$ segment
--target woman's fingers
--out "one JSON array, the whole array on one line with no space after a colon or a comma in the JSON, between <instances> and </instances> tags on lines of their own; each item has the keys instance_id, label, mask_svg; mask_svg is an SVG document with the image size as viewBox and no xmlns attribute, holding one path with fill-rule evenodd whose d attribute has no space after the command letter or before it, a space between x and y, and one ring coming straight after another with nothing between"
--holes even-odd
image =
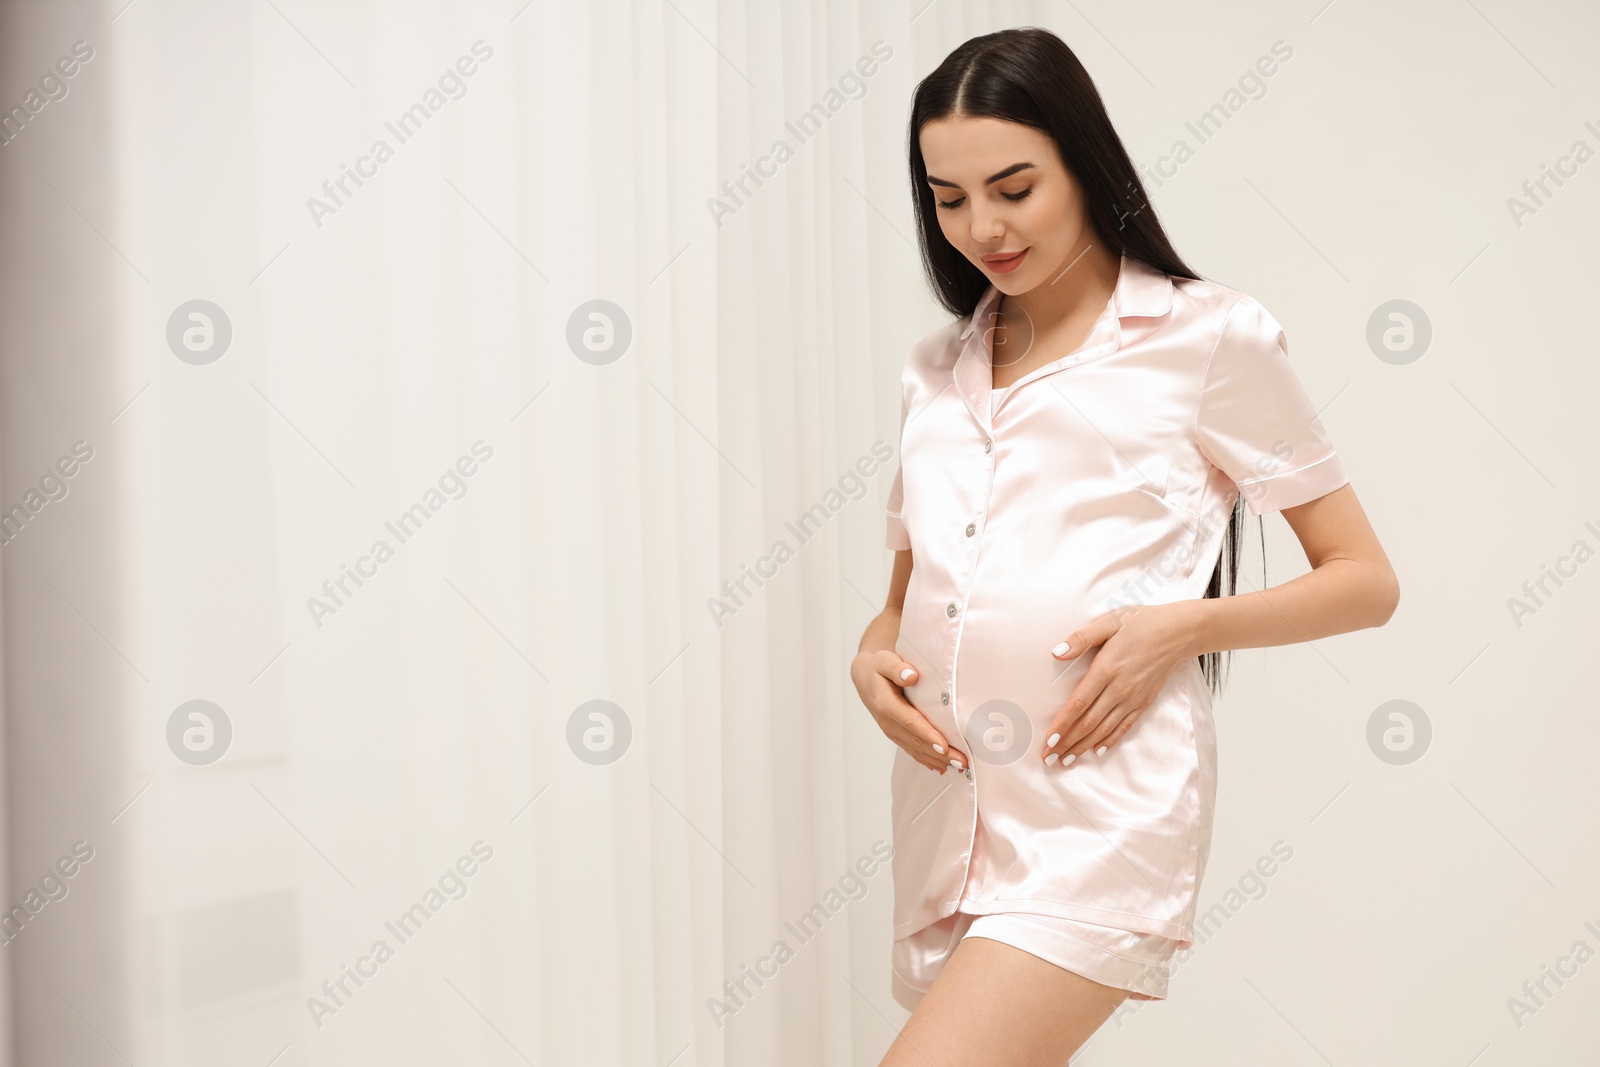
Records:
<instances>
[{"instance_id":1,"label":"woman's fingers","mask_svg":"<svg viewBox=\"0 0 1600 1067\"><path fill-rule=\"evenodd\" d=\"M918 679L918 673L914 665L909 663L892 653L886 653L878 665L878 672L898 686L904 686L914 684Z\"/></svg>"},{"instance_id":2,"label":"woman's fingers","mask_svg":"<svg viewBox=\"0 0 1600 1067\"><path fill-rule=\"evenodd\" d=\"M947 769L953 769L960 773L969 766L968 756L957 747L951 745L940 731L935 728L923 714L907 702L901 710L900 724L905 738L897 743L926 766L941 773Z\"/></svg>"},{"instance_id":3,"label":"woman's fingers","mask_svg":"<svg viewBox=\"0 0 1600 1067\"><path fill-rule=\"evenodd\" d=\"M1101 660L1097 658L1052 722L1041 757L1049 765L1053 765L1056 759L1065 759L1099 722L1109 706L1104 700L1109 671L1102 668Z\"/></svg>"},{"instance_id":4,"label":"woman's fingers","mask_svg":"<svg viewBox=\"0 0 1600 1067\"><path fill-rule=\"evenodd\" d=\"M1120 619L1116 613L1107 613L1096 618L1079 630L1075 631L1051 649L1051 655L1058 660L1066 660L1075 658L1088 649L1102 645L1114 635L1120 627Z\"/></svg>"},{"instance_id":5,"label":"woman's fingers","mask_svg":"<svg viewBox=\"0 0 1600 1067\"><path fill-rule=\"evenodd\" d=\"M970 765L967 756L960 749L950 745L945 738L919 710L903 700L896 708L898 723L905 736L897 741L907 752L931 769L941 772L946 769L964 770Z\"/></svg>"},{"instance_id":6,"label":"woman's fingers","mask_svg":"<svg viewBox=\"0 0 1600 1067\"><path fill-rule=\"evenodd\" d=\"M1059 755L1061 765L1066 766L1082 758L1104 756L1113 748L1136 722L1143 709L1125 701L1117 701L1109 697L1105 697L1085 716L1085 723L1093 721L1075 741L1060 740L1045 759L1046 765L1055 765L1055 756Z\"/></svg>"},{"instance_id":7,"label":"woman's fingers","mask_svg":"<svg viewBox=\"0 0 1600 1067\"><path fill-rule=\"evenodd\" d=\"M1143 708L1131 709L1124 704L1115 714L1119 720L1109 734L1097 740L1095 750L1099 755L1102 747L1110 751L1134 725L1142 713Z\"/></svg>"},{"instance_id":8,"label":"woman's fingers","mask_svg":"<svg viewBox=\"0 0 1600 1067\"><path fill-rule=\"evenodd\" d=\"M942 734L934 728L927 718L904 698L901 688L918 682L919 673L916 667L892 653L886 653L876 665L878 673L893 683L887 712L892 726L897 729L890 734L891 739L921 764L939 773L952 769L962 773L971 765L966 753L948 743Z\"/></svg>"},{"instance_id":9,"label":"woman's fingers","mask_svg":"<svg viewBox=\"0 0 1600 1067\"><path fill-rule=\"evenodd\" d=\"M1104 755L1110 748L1104 742L1120 723L1124 714L1127 709L1127 705L1106 700L1107 707L1098 716L1094 724L1069 750L1080 759L1087 757Z\"/></svg>"}]
</instances>

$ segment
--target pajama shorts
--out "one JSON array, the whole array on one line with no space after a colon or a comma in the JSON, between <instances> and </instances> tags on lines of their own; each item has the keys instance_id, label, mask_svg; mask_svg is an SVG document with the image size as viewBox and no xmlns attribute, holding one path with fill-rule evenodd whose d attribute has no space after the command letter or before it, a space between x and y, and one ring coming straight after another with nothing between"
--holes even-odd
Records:
<instances>
[{"instance_id":1,"label":"pajama shorts","mask_svg":"<svg viewBox=\"0 0 1600 1067\"><path fill-rule=\"evenodd\" d=\"M1105 926L1036 913L1008 912L980 915L958 911L894 943L892 968L893 996L907 1011L914 1011L962 937L976 936L1000 941L1107 986L1128 990L1131 1000L1165 1000L1175 942L1161 935L1133 933Z\"/></svg>"},{"instance_id":2,"label":"pajama shorts","mask_svg":"<svg viewBox=\"0 0 1600 1067\"><path fill-rule=\"evenodd\" d=\"M892 996L907 1010L913 1012L963 937L984 937L1004 943L1107 986L1128 990L1130 1000L1165 1000L1177 942L1159 934L1141 933L1045 914L1016 911L977 915L960 909L969 901L970 883L958 903L958 911L896 942L892 954Z\"/></svg>"}]
</instances>

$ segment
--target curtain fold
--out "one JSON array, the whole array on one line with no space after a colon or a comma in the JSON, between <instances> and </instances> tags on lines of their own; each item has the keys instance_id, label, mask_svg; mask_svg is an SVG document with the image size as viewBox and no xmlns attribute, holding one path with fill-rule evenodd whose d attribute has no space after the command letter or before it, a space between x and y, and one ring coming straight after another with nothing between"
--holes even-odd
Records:
<instances>
[{"instance_id":1,"label":"curtain fold","mask_svg":"<svg viewBox=\"0 0 1600 1067\"><path fill-rule=\"evenodd\" d=\"M889 902L884 850L888 750L857 702L845 669L888 576L879 509L892 470L859 474L877 439L892 440L900 353L934 317L873 315L873 287L915 274L899 140L911 63L906 14L841 5L133 3L4 6L6 87L85 40L95 55L0 154L7 243L6 499L82 437L95 455L4 549L9 883L15 890L83 838L95 853L6 952L16 1062L842 1063L885 1039ZM876 36L892 39L893 58L860 75Z\"/></svg>"}]
</instances>

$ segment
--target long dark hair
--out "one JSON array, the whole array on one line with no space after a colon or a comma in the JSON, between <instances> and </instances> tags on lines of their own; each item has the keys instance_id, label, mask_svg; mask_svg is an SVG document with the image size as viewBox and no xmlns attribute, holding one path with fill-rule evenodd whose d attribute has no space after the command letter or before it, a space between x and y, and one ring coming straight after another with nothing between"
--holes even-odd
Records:
<instances>
[{"instance_id":1,"label":"long dark hair","mask_svg":"<svg viewBox=\"0 0 1600 1067\"><path fill-rule=\"evenodd\" d=\"M1036 128L1052 138L1065 164L1083 190L1087 214L1099 240L1111 250L1175 278L1199 280L1173 249L1088 72L1062 39L1042 28L1023 26L971 38L955 50L915 88L907 140L912 191L917 207L918 237L925 273L940 303L957 317L971 314L990 284L985 274L944 238L920 145L920 131L929 121L951 117L991 117ZM1240 496L1224 533L1222 551L1204 596L1235 595L1245 506ZM1223 655L1213 651L1197 657L1212 692L1220 692Z\"/></svg>"}]
</instances>

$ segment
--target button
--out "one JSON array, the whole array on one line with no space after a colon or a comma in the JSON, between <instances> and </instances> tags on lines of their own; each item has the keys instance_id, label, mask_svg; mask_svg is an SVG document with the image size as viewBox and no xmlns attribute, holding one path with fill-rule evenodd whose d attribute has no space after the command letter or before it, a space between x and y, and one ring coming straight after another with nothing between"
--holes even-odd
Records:
<instances>
[{"instance_id":1,"label":"button","mask_svg":"<svg viewBox=\"0 0 1600 1067\"><path fill-rule=\"evenodd\" d=\"M951 617L955 616L957 609L956 603L952 602L947 605L947 616Z\"/></svg>"},{"instance_id":2,"label":"button","mask_svg":"<svg viewBox=\"0 0 1600 1067\"><path fill-rule=\"evenodd\" d=\"M969 766L964 772L966 778L969 782L972 781L972 774Z\"/></svg>"},{"instance_id":3,"label":"button","mask_svg":"<svg viewBox=\"0 0 1600 1067\"><path fill-rule=\"evenodd\" d=\"M941 703L948 705L949 703L949 692L945 691L941 693Z\"/></svg>"},{"instance_id":4,"label":"button","mask_svg":"<svg viewBox=\"0 0 1600 1067\"><path fill-rule=\"evenodd\" d=\"M984 444L984 451L987 453L991 452L992 448L992 440L986 440Z\"/></svg>"},{"instance_id":5,"label":"button","mask_svg":"<svg viewBox=\"0 0 1600 1067\"><path fill-rule=\"evenodd\" d=\"M975 524L969 523L965 529L966 536L970 537L974 536L976 528Z\"/></svg>"}]
</instances>

